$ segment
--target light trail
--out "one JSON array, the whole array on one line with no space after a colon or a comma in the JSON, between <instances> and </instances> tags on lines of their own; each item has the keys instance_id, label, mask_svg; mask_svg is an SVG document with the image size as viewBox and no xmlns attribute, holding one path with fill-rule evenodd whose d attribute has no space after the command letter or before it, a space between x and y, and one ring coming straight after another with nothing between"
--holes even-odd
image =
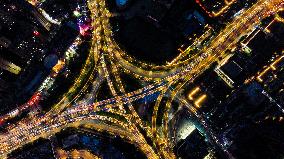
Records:
<instances>
[{"instance_id":1,"label":"light trail","mask_svg":"<svg viewBox=\"0 0 284 159\"><path fill-rule=\"evenodd\" d=\"M26 125L19 125L11 130L6 134L2 134L0 141L0 157L4 158L7 154L16 149L41 137L47 137L61 130L66 127L78 122L89 120L107 121L114 124L118 124L124 126L128 132L133 134L134 138L141 145L137 146L146 154L148 158L159 158L153 149L145 140L137 128L110 117L96 115L93 113L100 111L111 111L108 109L114 109L120 105L127 104L145 97L152 94L165 90L170 82L176 83L184 81L170 99L174 99L178 91L185 83L193 80L205 70L220 57L226 56L225 51L237 44L239 38L243 35L247 33L264 18L278 10L283 4L282 0L261 0L238 17L223 30L208 46L198 53L199 56L189 62L184 66L173 70L166 74L143 70L139 70L141 75L142 76L158 78L164 77L153 84L151 84L138 90L88 105L80 105L74 108L70 108L58 115L48 113L48 115L32 121ZM107 27L99 27L94 29L94 35L93 39L96 47L91 50L97 54L101 54L101 45L97 45L103 39L100 34L101 29L110 29ZM89 1L89 7L104 6L104 1L94 1ZM134 69L138 69L128 64L124 65L121 61L119 66L130 70L137 73L137 70L131 70ZM98 16L98 12L108 14L105 8L96 8L95 12L92 9L92 14ZM99 25L105 23L105 21L100 22L100 17L92 22ZM65 108L65 106L58 105L59 108ZM167 130L167 125L164 125L165 129ZM108 37L103 38L108 40Z\"/></svg>"}]
</instances>

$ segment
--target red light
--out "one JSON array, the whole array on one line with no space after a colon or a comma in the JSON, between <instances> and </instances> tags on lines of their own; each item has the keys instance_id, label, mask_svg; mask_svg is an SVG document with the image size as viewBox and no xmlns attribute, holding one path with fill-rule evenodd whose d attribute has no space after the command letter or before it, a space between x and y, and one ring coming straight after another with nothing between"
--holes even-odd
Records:
<instances>
[{"instance_id":1,"label":"red light","mask_svg":"<svg viewBox=\"0 0 284 159\"><path fill-rule=\"evenodd\" d=\"M41 34L39 32L35 30L34 32L33 30L33 34L36 36L39 36Z\"/></svg>"},{"instance_id":2,"label":"red light","mask_svg":"<svg viewBox=\"0 0 284 159\"><path fill-rule=\"evenodd\" d=\"M87 32L90 28L90 26L88 25L81 25L79 26L80 32L80 34L84 36L88 34Z\"/></svg>"}]
</instances>

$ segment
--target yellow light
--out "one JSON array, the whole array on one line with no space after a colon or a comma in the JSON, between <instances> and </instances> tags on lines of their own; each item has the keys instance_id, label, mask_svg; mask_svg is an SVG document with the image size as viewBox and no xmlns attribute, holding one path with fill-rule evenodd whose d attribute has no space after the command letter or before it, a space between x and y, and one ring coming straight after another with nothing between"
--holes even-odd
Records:
<instances>
[{"instance_id":1,"label":"yellow light","mask_svg":"<svg viewBox=\"0 0 284 159\"><path fill-rule=\"evenodd\" d=\"M268 67L262 72L261 72L257 78L260 82L264 81L260 78L265 74L266 74L266 71L267 73L270 69L270 67Z\"/></svg>"},{"instance_id":2,"label":"yellow light","mask_svg":"<svg viewBox=\"0 0 284 159\"><path fill-rule=\"evenodd\" d=\"M275 65L281 61L284 57L284 55L281 56L273 62L270 66L273 70L277 70L276 69Z\"/></svg>"},{"instance_id":3,"label":"yellow light","mask_svg":"<svg viewBox=\"0 0 284 159\"><path fill-rule=\"evenodd\" d=\"M198 87L196 87L189 93L188 98L191 100L193 100L193 95L195 95L199 90L200 92L200 88Z\"/></svg>"},{"instance_id":4,"label":"yellow light","mask_svg":"<svg viewBox=\"0 0 284 159\"><path fill-rule=\"evenodd\" d=\"M203 101L204 103L204 100L208 97L206 96L208 95L204 94L198 98L194 103L197 108L200 108L200 105Z\"/></svg>"},{"instance_id":5,"label":"yellow light","mask_svg":"<svg viewBox=\"0 0 284 159\"><path fill-rule=\"evenodd\" d=\"M52 68L53 71L57 73L61 71L60 70L64 67L65 63L63 60L59 60L56 65Z\"/></svg>"}]
</instances>

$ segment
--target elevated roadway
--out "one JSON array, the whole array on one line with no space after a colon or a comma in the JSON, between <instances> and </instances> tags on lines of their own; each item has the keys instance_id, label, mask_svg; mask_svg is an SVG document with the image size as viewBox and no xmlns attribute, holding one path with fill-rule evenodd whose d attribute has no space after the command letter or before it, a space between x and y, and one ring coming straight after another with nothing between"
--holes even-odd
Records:
<instances>
[{"instance_id":1,"label":"elevated roadway","mask_svg":"<svg viewBox=\"0 0 284 159\"><path fill-rule=\"evenodd\" d=\"M107 120L112 123L125 126L126 130L133 134L141 144L139 148L150 158L158 158L153 149L151 149L137 129L130 128L127 124L109 117L97 115L95 112L100 111L109 111L116 108L118 104L126 104L145 97L156 92L164 90L167 86L168 82L175 81L174 83L178 82L186 76L188 79L193 80L205 70L214 62L226 55L226 50L235 47L240 37L246 34L264 18L280 9L283 5L283 0L260 0L253 6L238 17L235 18L208 46L198 53L195 59L193 59L184 66L176 69L168 74L161 74L159 78L164 77L160 81L133 92L127 93L121 96L116 96L112 98L89 105L83 105L71 108L58 115L50 114L41 118L32 121L26 125L19 125L11 130L6 134L2 134L0 141L0 158L4 158L7 154L16 149L41 137L47 137L79 121L92 120ZM158 76L152 76L152 72L144 73L140 75L143 76L147 74L155 78ZM130 71L137 72L136 68L131 68ZM105 8L100 8L97 10L102 12ZM104 3L101 1L93 1L97 3ZM99 41L101 37L95 37Z\"/></svg>"}]
</instances>

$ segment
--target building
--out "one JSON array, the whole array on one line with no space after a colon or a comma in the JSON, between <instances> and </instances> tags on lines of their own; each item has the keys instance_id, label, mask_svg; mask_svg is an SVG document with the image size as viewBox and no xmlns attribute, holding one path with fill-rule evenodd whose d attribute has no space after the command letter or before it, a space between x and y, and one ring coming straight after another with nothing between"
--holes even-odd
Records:
<instances>
[{"instance_id":1,"label":"building","mask_svg":"<svg viewBox=\"0 0 284 159\"><path fill-rule=\"evenodd\" d=\"M201 135L197 129L195 129L186 139L182 140L174 147L174 151L176 151L177 158L178 157L186 159L203 159L209 153L208 150L207 144L205 141L205 137Z\"/></svg>"},{"instance_id":2,"label":"building","mask_svg":"<svg viewBox=\"0 0 284 159\"><path fill-rule=\"evenodd\" d=\"M11 73L18 75L20 73L21 69L22 68L12 63L1 58L0 59L0 68L10 72Z\"/></svg>"}]
</instances>

